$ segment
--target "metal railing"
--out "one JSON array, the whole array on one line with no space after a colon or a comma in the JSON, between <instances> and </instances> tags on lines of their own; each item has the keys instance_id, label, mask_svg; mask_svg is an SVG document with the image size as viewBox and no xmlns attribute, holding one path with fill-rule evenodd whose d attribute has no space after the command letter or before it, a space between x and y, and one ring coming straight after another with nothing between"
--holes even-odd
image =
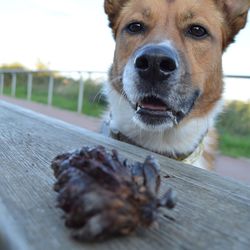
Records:
<instances>
[{"instance_id":1,"label":"metal railing","mask_svg":"<svg viewBox=\"0 0 250 250\"><path fill-rule=\"evenodd\" d=\"M250 79L250 76L242 75L224 75L224 78L230 78L243 79Z\"/></svg>"},{"instance_id":2,"label":"metal railing","mask_svg":"<svg viewBox=\"0 0 250 250\"><path fill-rule=\"evenodd\" d=\"M225 85L223 94L224 100L229 101L241 101L245 102L250 103L250 76L248 75L225 75L224 77L224 81Z\"/></svg>"},{"instance_id":3,"label":"metal railing","mask_svg":"<svg viewBox=\"0 0 250 250\"><path fill-rule=\"evenodd\" d=\"M28 101L32 101L33 82L33 78L34 74L45 74L47 80L48 86L48 90L47 103L50 107L53 103L54 85L54 81L57 75L63 77L65 74L65 78L70 76L71 78L75 79L78 84L78 93L77 112L80 113L82 112L83 103L84 99L84 81L87 79L91 79L93 80L99 78L103 82L107 80L107 72L93 71L75 71L43 70L28 71L26 70L0 70L0 96L4 94L5 76L9 75L8 76L11 86L11 91L10 93L12 97L16 97L16 90L18 82L17 75L21 74L26 76L27 94L26 98ZM244 79L250 79L250 76L240 75L225 75L224 78L231 79L229 78ZM250 95L249 98L250 100Z\"/></svg>"},{"instance_id":4,"label":"metal railing","mask_svg":"<svg viewBox=\"0 0 250 250\"><path fill-rule=\"evenodd\" d=\"M8 73L11 77L11 96L16 98L17 78L18 74L26 75L27 95L26 99L29 101L32 101L33 77L34 74L46 74L48 78L48 90L47 103L50 107L53 101L54 85L55 75L59 73L61 77L66 74L72 78L77 79L78 85L78 97L77 112L80 113L82 112L84 93L84 80L89 79L94 79L101 76L102 81L106 81L107 77L107 72L95 71L69 71L47 70L37 70L33 71L19 70L0 70L0 96L4 94L5 77Z\"/></svg>"}]
</instances>

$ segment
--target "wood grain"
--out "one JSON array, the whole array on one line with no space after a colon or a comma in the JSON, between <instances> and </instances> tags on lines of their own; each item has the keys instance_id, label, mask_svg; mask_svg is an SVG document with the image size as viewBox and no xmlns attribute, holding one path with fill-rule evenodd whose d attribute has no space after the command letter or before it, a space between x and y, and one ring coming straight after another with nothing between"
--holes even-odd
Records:
<instances>
[{"instance_id":1,"label":"wood grain","mask_svg":"<svg viewBox=\"0 0 250 250\"><path fill-rule=\"evenodd\" d=\"M27 243L24 239L20 230L13 219L10 214L5 207L0 197L0 249L3 250L28 250L30 249Z\"/></svg>"},{"instance_id":2,"label":"wood grain","mask_svg":"<svg viewBox=\"0 0 250 250\"><path fill-rule=\"evenodd\" d=\"M161 165L163 180L162 191L171 186L178 192L178 203L174 211L164 211L159 220L160 225L159 229L141 230L129 237L113 239L103 243L89 244L79 244L71 239L69 231L63 226L62 212L54 206L56 195L52 189L54 179L50 164L52 160L57 154L86 145L103 145L109 149L116 148L121 155L131 160L142 161L150 152L103 136L32 112L0 101L0 194L2 205L9 215L5 220L5 224L10 225L15 221L23 241L28 243L30 249L40 250L49 249L71 250L76 249L108 249L112 250L123 249L237 249L250 249L250 187L218 176L216 174L176 162L155 154ZM5 227L1 222L0 231L5 231ZM168 179L163 177L169 175ZM12 241L16 241L14 236Z\"/></svg>"}]
</instances>

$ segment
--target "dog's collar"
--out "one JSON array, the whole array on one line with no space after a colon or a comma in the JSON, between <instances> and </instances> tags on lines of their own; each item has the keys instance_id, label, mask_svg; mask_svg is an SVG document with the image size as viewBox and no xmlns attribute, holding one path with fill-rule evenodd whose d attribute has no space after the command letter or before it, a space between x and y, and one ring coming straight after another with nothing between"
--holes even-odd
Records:
<instances>
[{"instance_id":1,"label":"dog's collar","mask_svg":"<svg viewBox=\"0 0 250 250\"><path fill-rule=\"evenodd\" d=\"M160 153L160 154L165 156L174 160L180 161L184 163L192 165L200 158L203 153L204 149L204 140L205 134L201 139L199 143L195 148L194 150L188 153L184 154L178 154ZM115 139L121 141L131 144L135 145L140 146L132 140L123 134L118 130L114 129L116 130L110 128L110 136Z\"/></svg>"},{"instance_id":2,"label":"dog's collar","mask_svg":"<svg viewBox=\"0 0 250 250\"><path fill-rule=\"evenodd\" d=\"M182 162L187 164L194 165L194 163L198 161L198 160L202 155L204 151L204 136L201 141L193 152L184 159L180 161L182 161Z\"/></svg>"}]
</instances>

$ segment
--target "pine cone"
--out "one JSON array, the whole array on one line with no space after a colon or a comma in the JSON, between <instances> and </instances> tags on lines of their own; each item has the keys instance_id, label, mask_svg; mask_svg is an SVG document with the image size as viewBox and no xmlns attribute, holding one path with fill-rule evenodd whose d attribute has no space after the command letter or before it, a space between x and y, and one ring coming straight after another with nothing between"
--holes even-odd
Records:
<instances>
[{"instance_id":1,"label":"pine cone","mask_svg":"<svg viewBox=\"0 0 250 250\"><path fill-rule=\"evenodd\" d=\"M159 166L153 157L147 157L144 163L137 162L133 164L128 164L126 160L120 160L117 151L113 150L111 154L106 152L105 147L99 146L94 148L84 147L79 150L57 156L52 163L52 168L57 181L54 185L54 190L59 193L57 198L58 206L65 211L65 222L66 226L74 229L73 236L78 239L87 241L100 240L116 235L127 235L134 231L140 226L149 227L156 220L159 207L173 208L175 204L175 197L170 189L161 199L157 198L160 184Z\"/></svg>"}]
</instances>

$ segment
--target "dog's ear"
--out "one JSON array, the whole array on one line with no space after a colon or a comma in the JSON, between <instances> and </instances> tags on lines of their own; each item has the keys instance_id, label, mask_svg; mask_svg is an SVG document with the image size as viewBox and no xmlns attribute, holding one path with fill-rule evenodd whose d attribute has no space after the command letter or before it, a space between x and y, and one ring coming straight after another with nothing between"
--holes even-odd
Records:
<instances>
[{"instance_id":1,"label":"dog's ear","mask_svg":"<svg viewBox=\"0 0 250 250\"><path fill-rule=\"evenodd\" d=\"M121 10L124 5L130 0L105 0L104 5L105 12L108 16L109 20L109 25L112 29L114 27L117 17L118 17Z\"/></svg>"},{"instance_id":2,"label":"dog's ear","mask_svg":"<svg viewBox=\"0 0 250 250\"><path fill-rule=\"evenodd\" d=\"M250 7L250 0L215 0L223 12L225 16L226 24L227 22L228 30L224 43L224 48L226 48L233 40L236 34L245 26L247 19L248 11Z\"/></svg>"}]
</instances>

